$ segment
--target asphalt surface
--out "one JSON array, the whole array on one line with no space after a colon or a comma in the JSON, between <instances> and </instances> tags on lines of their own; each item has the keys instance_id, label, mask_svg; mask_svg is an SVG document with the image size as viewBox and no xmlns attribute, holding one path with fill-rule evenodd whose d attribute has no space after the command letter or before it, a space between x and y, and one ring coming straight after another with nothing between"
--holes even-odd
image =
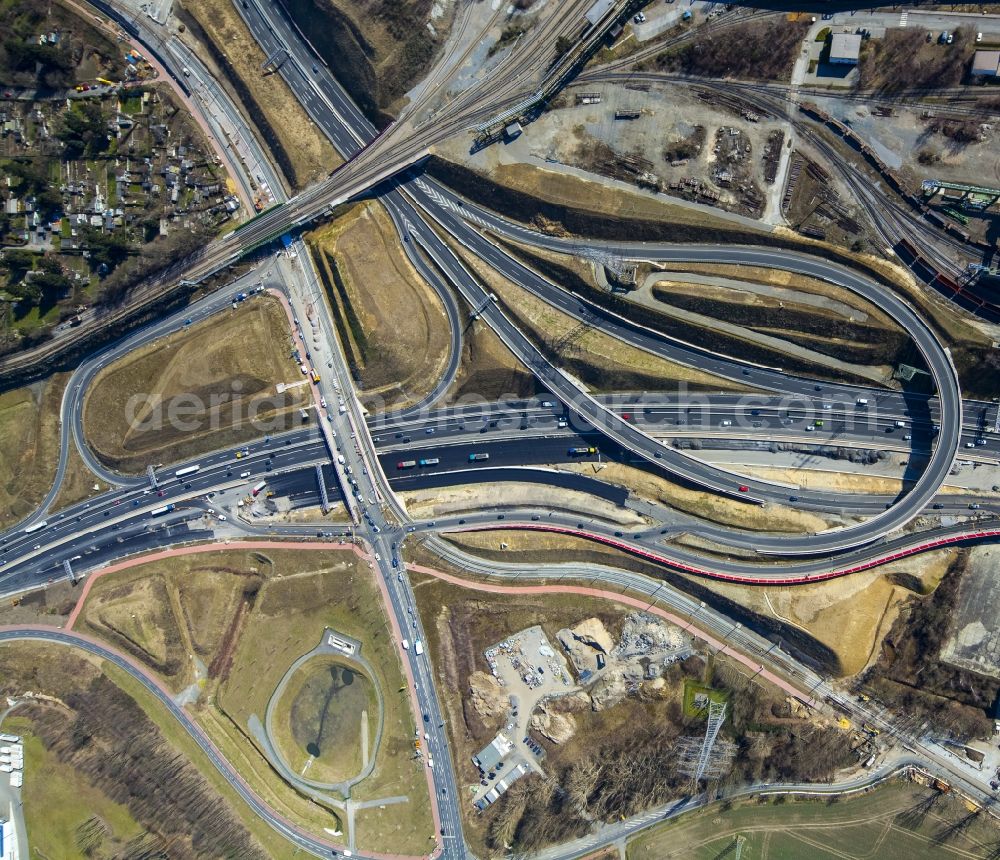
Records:
<instances>
[{"instance_id":1,"label":"asphalt surface","mask_svg":"<svg viewBox=\"0 0 1000 860\"><path fill-rule=\"evenodd\" d=\"M166 479L162 497L156 492L145 493L141 486L127 486L58 515L53 521L33 532L4 536L4 559L12 558L10 568L0 572L0 587L4 592L37 586L44 579L63 575L62 561L65 557L85 570L126 554L170 543L205 540L219 525L206 511L213 501L206 495L250 480L234 477L233 452L227 451L200 458L201 468L186 481ZM418 244L421 250L406 251L422 273L438 272L483 315L515 353L545 381L558 399L612 441L658 467L664 459L690 480L735 496L728 472L720 479L718 469L681 462L670 449L664 449L634 423L574 387L558 370L544 361L530 342L522 335L424 221L422 213L410 203L414 199L425 212L434 209L434 219L448 227L441 212L453 212L461 225L452 233L460 239L480 235L460 217L458 201L439 200L417 183L407 183L389 190L395 209L394 221L403 233L406 245ZM962 416L956 383L952 398L948 379L950 363L921 321L898 299L899 305L889 312L902 314L901 322L914 324L919 331L914 333L938 382L940 395L939 428L929 468L902 501L854 535L843 529L837 538L811 536L797 546L781 539L779 551L800 554L813 551L848 548L880 536L879 527L888 530L906 522L929 501L951 463L961 432ZM399 518L391 497L379 491L387 488L380 469L376 468L374 446L364 429L363 416L355 397L350 396L348 414L331 418L339 440L338 449L356 474L365 476L379 501L357 500L366 525L362 526L380 560L379 569L389 591L391 615L401 629L412 629L415 638L421 634L407 578L395 576L389 559L394 559L404 531L391 525L390 517ZM343 199L369 187L379 177L392 175L398 165L375 160L354 171L340 171L331 181L305 193L281 209L267 213L218 244L206 249L194 271L197 279L227 263L239 253ZM458 795L439 708L426 658L420 659L410 652L401 654L415 680L418 705L432 731L428 749L439 764L433 771L435 798L439 804L445 856L465 857L460 838L461 826L457 810ZM842 284L861 293L873 286L846 270L798 254L793 261L787 254L749 249L681 249L665 247L624 246L635 255L661 259L685 259L746 262L757 265L780 263L783 267L831 279L831 275L854 277L858 283ZM257 475L273 474L275 485L291 496L305 498L309 491L298 483L310 472L312 463L328 463L332 452L324 449L324 443L307 442L297 445L288 438L268 442L269 451L255 453L252 466ZM327 83L330 89L326 96L317 95L318 113L325 104L332 125L346 135L344 127L361 116L339 89ZM342 386L331 390L326 374L319 388L330 400L339 391L351 391L350 376L339 350L334 350L332 367ZM525 461L524 442L501 440L494 443L497 456L482 473L496 478L495 463L509 456ZM914 424L931 425L931 407L925 399L904 401ZM467 526L496 521L496 514L479 512L462 524L457 520L438 524L435 528ZM777 498L774 486L763 482L748 482L753 497ZM566 527L610 540L619 537L577 522ZM870 548L850 552L840 564L876 557L878 553ZM455 304L453 318L453 374L461 349L454 337L463 327L454 323L460 318ZM509 276L525 277L514 270L511 259L505 255L496 267ZM280 831L281 824L266 807L255 810ZM154 517L154 509L176 498L176 509ZM767 369L753 369L748 383L758 386ZM885 308L885 290L878 288L867 294ZM448 470L460 480L468 480L468 462L461 468ZM305 310L293 287L290 292L295 310L302 316ZM630 543L640 550L649 537L632 534ZM273 528L269 531L286 534L304 534L303 529ZM799 567L830 565L827 561L798 562ZM360 151L363 135L353 133L355 152ZM450 449L446 455L461 464L463 455ZM902 544L887 544L880 551L901 551ZM430 404L428 400L403 418L413 417ZM439 477L423 475L421 480L446 481L445 472ZM316 852L316 845L300 842L288 835L302 847ZM513 454L499 453L502 446L512 446ZM519 524L529 528L535 520L527 518ZM327 332L330 345L337 344L331 330ZM485 245L476 245L475 252L486 254ZM790 659L787 665L806 678ZM457 445L469 445L468 439L455 439ZM781 568L785 574L795 565L786 565ZM445 390L442 379L435 394ZM440 276L436 282L448 293ZM299 87L304 92L311 91L311 86ZM494 225L493 229L502 232L505 227ZM554 443L565 447L565 438ZM910 541L926 540L926 534ZM266 453L271 454L269 472ZM346 136L342 141L346 147L350 142ZM220 770L229 765L219 761ZM82 379L79 392L86 389ZM748 376L741 368L740 377ZM412 480L404 475L400 481Z\"/></svg>"},{"instance_id":2,"label":"asphalt surface","mask_svg":"<svg viewBox=\"0 0 1000 860\"><path fill-rule=\"evenodd\" d=\"M254 813L295 846L316 856L329 857L334 846L331 842L318 839L287 821L263 802L188 715L155 680L118 652L88 638L60 630L35 628L31 629L0 630L0 642L27 641L50 643L72 648L92 654L116 666L142 685L183 728L199 747L214 767L247 804Z\"/></svg>"},{"instance_id":3,"label":"asphalt surface","mask_svg":"<svg viewBox=\"0 0 1000 860\"><path fill-rule=\"evenodd\" d=\"M805 538L766 538L760 542L761 551L793 554L835 552L877 539L911 521L934 495L951 468L961 433L961 397L955 367L932 331L910 307L888 289L848 269L811 256L785 251L709 246L698 248L648 244L596 244L624 257L668 261L729 262L785 268L842 286L876 303L910 333L929 368L938 394L940 428L932 456L919 480L893 507L859 525ZM418 230L422 219L411 209L414 230L403 239L419 243L453 285L525 365L578 415L596 426L613 441L653 462L660 460L682 479L730 497L744 491L747 499L760 502L777 500L776 488L766 482L749 479L734 486L730 474L667 449L600 404L550 363L495 303L446 245L429 229ZM355 152L373 139L374 129L278 11L249 3L241 10L255 37L268 54L282 46L290 55L279 71L318 123L345 154ZM468 228L466 208L456 196L419 178L403 182L400 186L448 232L514 282L552 295L554 287ZM538 234L479 208L473 214L476 223L503 235L558 250L575 250L575 243ZM624 339L635 343L638 326L631 326ZM699 367L704 359L707 352L698 349ZM595 315L596 306L589 306L584 313Z\"/></svg>"}]
</instances>

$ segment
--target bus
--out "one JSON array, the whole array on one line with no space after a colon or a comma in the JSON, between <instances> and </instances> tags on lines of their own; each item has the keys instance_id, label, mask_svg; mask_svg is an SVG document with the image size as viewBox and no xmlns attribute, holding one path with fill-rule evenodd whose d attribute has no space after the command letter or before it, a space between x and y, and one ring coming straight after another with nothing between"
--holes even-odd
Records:
<instances>
[{"instance_id":1,"label":"bus","mask_svg":"<svg viewBox=\"0 0 1000 860\"><path fill-rule=\"evenodd\" d=\"M175 510L175 504L168 504L154 509L149 513L153 517L162 516Z\"/></svg>"},{"instance_id":2,"label":"bus","mask_svg":"<svg viewBox=\"0 0 1000 860\"><path fill-rule=\"evenodd\" d=\"M196 473L200 470L201 466L197 464L180 469L175 471L175 477L179 479L192 474Z\"/></svg>"},{"instance_id":3,"label":"bus","mask_svg":"<svg viewBox=\"0 0 1000 860\"><path fill-rule=\"evenodd\" d=\"M405 461L399 461L397 464L397 469L402 470L412 468L416 466L417 464L415 460L407 460Z\"/></svg>"},{"instance_id":4,"label":"bus","mask_svg":"<svg viewBox=\"0 0 1000 860\"><path fill-rule=\"evenodd\" d=\"M261 481L255 485L252 490L252 496L257 497L261 491L266 487L266 481Z\"/></svg>"},{"instance_id":5,"label":"bus","mask_svg":"<svg viewBox=\"0 0 1000 860\"><path fill-rule=\"evenodd\" d=\"M39 531L43 529L47 526L47 521L43 521L40 522L25 528L23 531L26 534L30 534Z\"/></svg>"},{"instance_id":6,"label":"bus","mask_svg":"<svg viewBox=\"0 0 1000 860\"><path fill-rule=\"evenodd\" d=\"M426 458L419 461L419 466L423 467L436 465L440 463L440 458Z\"/></svg>"},{"instance_id":7,"label":"bus","mask_svg":"<svg viewBox=\"0 0 1000 860\"><path fill-rule=\"evenodd\" d=\"M468 460L471 464L471 462L484 461L489 460L490 456L488 453L473 453L468 456Z\"/></svg>"}]
</instances>

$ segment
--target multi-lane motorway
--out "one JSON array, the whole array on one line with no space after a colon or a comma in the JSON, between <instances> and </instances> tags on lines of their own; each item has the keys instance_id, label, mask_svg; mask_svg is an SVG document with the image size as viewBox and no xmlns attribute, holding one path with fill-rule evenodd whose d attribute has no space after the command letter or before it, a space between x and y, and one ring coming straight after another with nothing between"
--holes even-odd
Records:
<instances>
[{"instance_id":1,"label":"multi-lane motorway","mask_svg":"<svg viewBox=\"0 0 1000 860\"><path fill-rule=\"evenodd\" d=\"M87 449L82 426L82 398L95 375L108 363L184 324L178 315L149 326L82 365L70 382L63 405L63 446L56 483L39 512L0 541L0 595L23 591L65 575L65 561L77 575L129 554L229 533L363 537L377 561L395 634L422 635L408 580L392 564L407 533L424 532L443 556L458 552L435 537L441 530L504 526L556 529L611 544L679 569L749 581L796 582L872 566L889 558L956 541L992 539L995 531L965 522L884 540L923 511L964 514L975 497L936 496L961 444L971 444L978 459L995 460L1000 450L980 421L989 404L970 404L975 417L965 425L957 376L946 349L910 305L886 287L847 268L804 254L771 249L624 243L597 247L623 257L661 261L732 262L781 268L828 280L876 303L912 335L936 384L935 398L828 383L731 360L642 327L566 291L522 265L493 240L500 236L569 253L576 243L543 236L466 202L425 178L407 178L393 186L379 188L410 260L444 300L452 333L451 362L427 399L397 415L365 418L324 304L318 312L326 365L314 395L318 410L309 427L253 444L238 462L232 449L198 457L198 470L180 479L171 476L181 463L162 470L158 488L147 487L143 479L109 473ZM541 509L481 510L428 523L411 521L394 492L409 487L523 478L584 490L622 504L624 492L586 478L520 467L566 461L569 448L581 445L744 501L775 501L820 511L867 515L863 523L818 535L753 535L693 521L667 520L630 532L593 518ZM428 141L455 131L448 123L390 154L371 155L378 134L274 5L247 1L236 6L267 53L283 46L290 54L280 71L313 118L350 162L330 178L199 253L183 274L198 280L274 236L400 172L424 151ZM547 303L634 346L733 379L763 393L747 397L700 395L696 401L650 396L620 399L593 397L548 360L467 268L438 230ZM907 450L927 461L913 485L896 499L799 490L742 476L689 456L660 440L692 435L846 445ZM455 293L476 309L507 346L550 390L551 406L537 401L431 412L458 370L464 323ZM296 504L316 503L315 465L321 465L330 490L346 481L335 455L361 484L351 503L359 511L357 527L266 525L231 517L235 500L259 477ZM414 683L414 708L429 728L428 751L438 764L427 772L445 857L463 857L459 795L428 660L400 651ZM55 515L47 513L65 470L71 441L113 490ZM296 266L280 259L247 279L285 294L296 318L304 319L316 284L307 253ZM799 559L771 564L714 559L663 542L682 531L695 531L719 543ZM326 844L292 831L257 801L254 810L305 850L323 854ZM203 299L182 314L194 322L228 307L230 287ZM598 575L656 596L668 590L645 577L602 569ZM318 407L320 394L331 402L343 391L346 411L326 417ZM793 659L780 658L798 684L814 680ZM213 99L225 101L225 93L196 67ZM421 467L398 466L413 459L436 460ZM229 122L240 123L239 111L225 111ZM474 453L489 453L489 460L469 461ZM175 509L154 515L166 503Z\"/></svg>"}]
</instances>

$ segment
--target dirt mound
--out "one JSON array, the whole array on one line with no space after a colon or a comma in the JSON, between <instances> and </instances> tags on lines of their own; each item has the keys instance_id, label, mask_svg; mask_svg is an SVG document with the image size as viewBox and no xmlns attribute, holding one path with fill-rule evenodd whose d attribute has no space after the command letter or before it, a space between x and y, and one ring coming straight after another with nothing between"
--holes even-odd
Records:
<instances>
[{"instance_id":1,"label":"dirt mound","mask_svg":"<svg viewBox=\"0 0 1000 860\"><path fill-rule=\"evenodd\" d=\"M562 744L569 740L576 733L576 718L571 714L553 712L543 705L531 718L530 725L531 729L541 734L553 743Z\"/></svg>"},{"instance_id":2,"label":"dirt mound","mask_svg":"<svg viewBox=\"0 0 1000 860\"><path fill-rule=\"evenodd\" d=\"M569 656L576 670L580 672L597 669L597 654L606 655L610 653L614 646L613 640L600 620L594 616L582 621L573 627L558 631L557 637Z\"/></svg>"},{"instance_id":3,"label":"dirt mound","mask_svg":"<svg viewBox=\"0 0 1000 860\"><path fill-rule=\"evenodd\" d=\"M509 708L509 698L503 691L498 682L494 677L481 671L475 671L470 676L469 681L472 704L479 716L485 721L501 721Z\"/></svg>"}]
</instances>

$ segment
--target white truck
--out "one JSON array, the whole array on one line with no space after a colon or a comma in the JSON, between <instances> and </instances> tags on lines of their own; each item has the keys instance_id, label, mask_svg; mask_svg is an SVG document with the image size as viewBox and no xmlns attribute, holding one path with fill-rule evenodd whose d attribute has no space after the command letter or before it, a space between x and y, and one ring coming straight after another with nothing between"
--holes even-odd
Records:
<instances>
[{"instance_id":1,"label":"white truck","mask_svg":"<svg viewBox=\"0 0 1000 860\"><path fill-rule=\"evenodd\" d=\"M424 652L423 646L421 640L417 639L414 643L414 651L417 656L422 655Z\"/></svg>"},{"instance_id":2,"label":"white truck","mask_svg":"<svg viewBox=\"0 0 1000 860\"><path fill-rule=\"evenodd\" d=\"M408 639L404 638L403 638L401 643L404 650L408 650L409 648L409 643Z\"/></svg>"}]
</instances>

